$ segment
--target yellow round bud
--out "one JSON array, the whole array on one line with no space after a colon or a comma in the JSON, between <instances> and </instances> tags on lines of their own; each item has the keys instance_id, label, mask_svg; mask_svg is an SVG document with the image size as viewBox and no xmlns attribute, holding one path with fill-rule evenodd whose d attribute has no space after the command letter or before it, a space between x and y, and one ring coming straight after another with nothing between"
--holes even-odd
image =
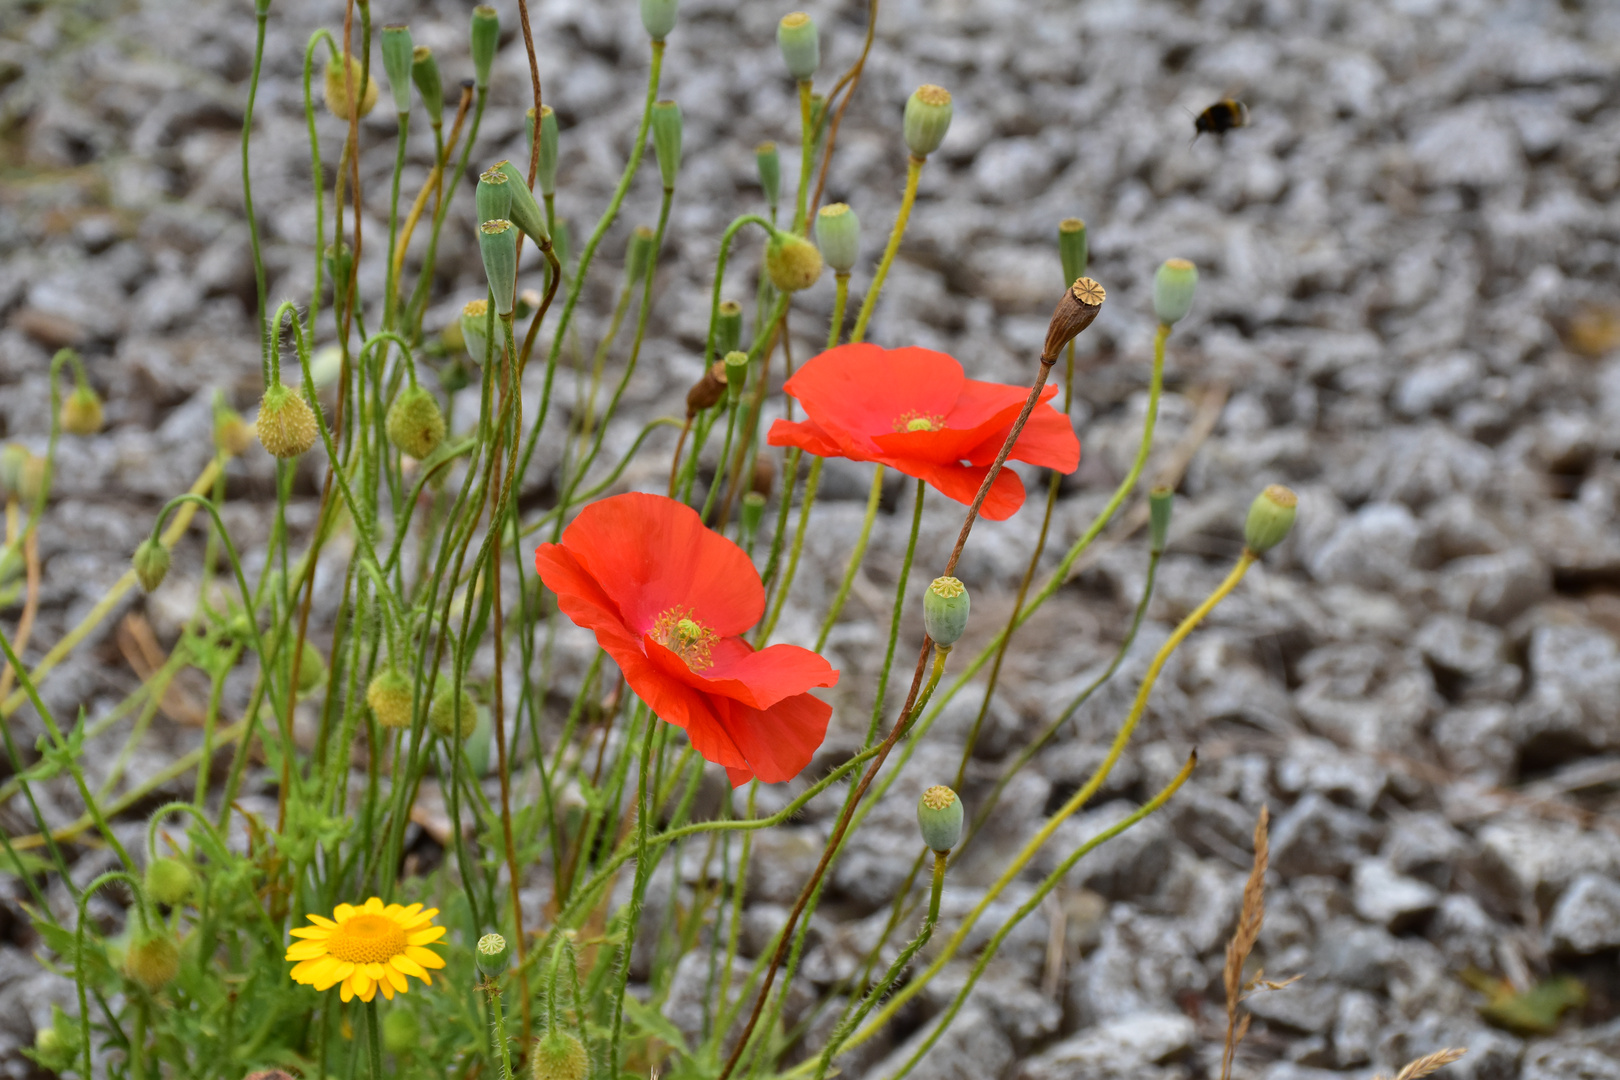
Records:
<instances>
[{"instance_id":1,"label":"yellow round bud","mask_svg":"<svg viewBox=\"0 0 1620 1080\"><path fill-rule=\"evenodd\" d=\"M298 392L280 383L267 389L261 402L255 426L260 441L268 452L281 459L289 459L301 455L312 447L318 434L317 421L313 411Z\"/></svg>"},{"instance_id":2,"label":"yellow round bud","mask_svg":"<svg viewBox=\"0 0 1620 1080\"><path fill-rule=\"evenodd\" d=\"M795 292L808 288L819 279L823 268L823 261L819 250L808 241L791 233L779 232L767 247L766 268L771 281L781 292Z\"/></svg>"},{"instance_id":3,"label":"yellow round bud","mask_svg":"<svg viewBox=\"0 0 1620 1080\"><path fill-rule=\"evenodd\" d=\"M380 726L387 728L401 729L410 727L412 722L413 688L408 678L396 669L388 669L374 678L367 689L366 700Z\"/></svg>"},{"instance_id":4,"label":"yellow round bud","mask_svg":"<svg viewBox=\"0 0 1620 1080\"><path fill-rule=\"evenodd\" d=\"M463 687L458 700L454 694L452 679L447 675L441 675L433 699L429 713L429 720L435 730L446 739L455 736L464 739L471 735L477 724L476 706L469 692Z\"/></svg>"},{"instance_id":5,"label":"yellow round bud","mask_svg":"<svg viewBox=\"0 0 1620 1080\"><path fill-rule=\"evenodd\" d=\"M407 388L397 395L386 416L386 432L391 443L404 453L419 460L426 459L438 446L446 433L446 424L437 402L431 392L420 386Z\"/></svg>"},{"instance_id":6,"label":"yellow round bud","mask_svg":"<svg viewBox=\"0 0 1620 1080\"><path fill-rule=\"evenodd\" d=\"M553 1030L535 1043L531 1067L533 1080L584 1080L588 1073L590 1063L587 1051L581 1040L572 1034L561 1030Z\"/></svg>"},{"instance_id":7,"label":"yellow round bud","mask_svg":"<svg viewBox=\"0 0 1620 1080\"><path fill-rule=\"evenodd\" d=\"M344 120L351 120L351 111L348 103L351 96L357 97L358 113L362 118L374 108L380 93L376 80L367 75L363 94L359 90L359 84L365 67L358 58L351 55L348 64L349 76L345 79L342 57L329 58L325 73L323 90L326 107L334 116Z\"/></svg>"},{"instance_id":8,"label":"yellow round bud","mask_svg":"<svg viewBox=\"0 0 1620 1080\"><path fill-rule=\"evenodd\" d=\"M173 980L180 968L180 953L176 942L165 931L138 933L130 945L124 963L124 974L150 992L155 992Z\"/></svg>"},{"instance_id":9,"label":"yellow round bud","mask_svg":"<svg viewBox=\"0 0 1620 1080\"><path fill-rule=\"evenodd\" d=\"M63 429L71 434L82 436L94 435L101 430L104 420L102 401L94 391L85 385L75 388L61 405L60 420Z\"/></svg>"}]
</instances>

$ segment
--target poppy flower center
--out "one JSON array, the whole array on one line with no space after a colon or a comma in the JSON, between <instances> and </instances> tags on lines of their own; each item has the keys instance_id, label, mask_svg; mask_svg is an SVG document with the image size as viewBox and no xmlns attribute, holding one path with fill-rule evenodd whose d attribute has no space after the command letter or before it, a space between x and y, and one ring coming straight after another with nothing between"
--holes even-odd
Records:
<instances>
[{"instance_id":1,"label":"poppy flower center","mask_svg":"<svg viewBox=\"0 0 1620 1080\"><path fill-rule=\"evenodd\" d=\"M896 418L893 424L893 429L897 432L933 431L944 429L943 416L938 414L923 414L913 410L909 410Z\"/></svg>"},{"instance_id":2,"label":"poppy flower center","mask_svg":"<svg viewBox=\"0 0 1620 1080\"><path fill-rule=\"evenodd\" d=\"M672 608L660 614L655 621L649 635L678 656L695 672L712 665L711 650L719 635L692 618L690 609Z\"/></svg>"}]
</instances>

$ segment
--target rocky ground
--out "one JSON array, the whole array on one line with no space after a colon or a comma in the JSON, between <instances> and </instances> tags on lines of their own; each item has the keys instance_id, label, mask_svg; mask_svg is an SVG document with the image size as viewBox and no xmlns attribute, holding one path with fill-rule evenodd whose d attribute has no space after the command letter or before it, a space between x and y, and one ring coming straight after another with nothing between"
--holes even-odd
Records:
<instances>
[{"instance_id":1,"label":"rocky ground","mask_svg":"<svg viewBox=\"0 0 1620 1080\"><path fill-rule=\"evenodd\" d=\"M1019 928L951 1033L915 1074L932 1078L1181 1078L1219 1073L1221 969L1261 804L1274 815L1268 913L1257 954L1269 977L1301 980L1260 997L1238 1074L1278 1080L1363 1076L1448 1044L1471 1051L1448 1075L1482 1080L1620 1079L1620 262L1620 7L1545 0L1218 0L1200 5L1109 0L884 0L876 45L830 172L829 194L857 207L872 251L895 214L904 167L898 109L919 81L951 88L957 110L873 325L872 340L950 350L979 378L1027 380L1061 279L1053 240L1060 217L1084 216L1108 305L1081 345L1074 406L1086 458L1058 504L1052 548L1066 548L1128 467L1142 416L1152 324L1146 287L1165 256L1196 259L1203 279L1193 312L1172 339L1159 451L1149 471L1182 475L1176 523L1147 626L1118 678L1008 791L986 852L1005 850L1079 785L1115 727L1151 651L1227 570L1247 500L1268 481L1300 490L1300 526L1174 659L1132 749L1099 800L1053 844L1064 852L1158 788L1196 744L1202 765L1170 808L1076 868L1066 888ZM188 486L206 461L212 392L248 411L260 390L238 152L254 24L245 4L30 0L0 11L0 437L44 449L50 353L75 344L108 405L103 435L63 441L55 500L42 533L43 605L30 656L41 656L113 583L162 500ZM623 451L646 418L675 413L697 373L716 236L739 207L759 207L752 148L763 138L794 142L796 104L772 42L777 5L685 0L663 84L685 111L687 151L644 362L608 443ZM540 0L533 13L547 95L563 119L560 211L583 233L621 169L645 80L645 39L629 0ZM1017 641L963 795L971 808L1014 753L1109 659L1140 588L1147 557L1115 532ZM253 173L273 299L309 296L313 218L299 71L309 32L342 23L335 0L273 0ZM915 844L910 807L920 786L950 777L979 699L972 686L953 702L839 870L804 965L807 992L832 985L879 929ZM911 500L897 484L832 651L844 672L827 761L863 731ZM39 971L13 882L0 914L0 1058L11 1076L29 1069L16 1053L68 985ZM783 629L811 639L846 553L869 473L832 465L816 512L817 538ZM1040 521L1033 506L1008 523L980 525L961 570L976 594L973 646L1006 614ZM53 707L104 710L136 680L141 646L108 629L46 684ZM763 938L795 894L830 822L814 815L762 841L748 937ZM1586 1003L1535 1030L1489 1024L1468 968L1523 991L1558 973L1582 980ZM475 161L518 155L528 86L513 6L501 4L507 35ZM403 10L379 0L378 22L406 19L455 81L465 69L465 5L442 0ZM856 1053L850 1075L882 1076L897 1066L964 976L955 966L908 1011L895 1039ZM246 548L264 537L271 468L257 449L231 467L227 520ZM367 237L382 238L395 120L385 106L364 123ZM432 330L484 288L468 230L448 229ZM865 4L814 0L828 73L857 53ZM181 557L160 593L122 605L168 640L197 586ZM1190 115L1229 92L1250 104L1252 128L1189 145ZM615 267L631 227L657 214L656 172L648 165L602 250ZM129 769L139 778L198 737L165 714ZM960 512L937 498L926 510L920 576L945 558ZM832 302L825 282L795 305L796 356L811 355ZM952 877L944 909L960 916L996 869L987 857ZM608 272L579 322L583 342L599 339L614 296ZM655 438L626 482L654 487L670 448ZM556 457L542 452L527 489L541 506ZM293 518L307 525L318 480L311 461ZM404 186L420 186L429 147L417 141ZM322 117L322 158L335 162L340 128ZM746 297L750 254L727 289Z\"/></svg>"}]
</instances>

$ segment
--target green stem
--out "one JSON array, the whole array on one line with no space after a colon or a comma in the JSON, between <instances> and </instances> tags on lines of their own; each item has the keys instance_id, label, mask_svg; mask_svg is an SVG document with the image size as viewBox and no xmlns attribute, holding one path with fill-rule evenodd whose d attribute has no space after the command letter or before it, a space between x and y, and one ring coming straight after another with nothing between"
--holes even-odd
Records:
<instances>
[{"instance_id":1,"label":"green stem","mask_svg":"<svg viewBox=\"0 0 1620 1080\"><path fill-rule=\"evenodd\" d=\"M905 231L917 192L924 160L912 155L908 161L907 177L899 211L884 252L859 312L855 326L850 336L850 341L855 344L864 340L866 329L887 274L892 264Z\"/></svg>"},{"instance_id":2,"label":"green stem","mask_svg":"<svg viewBox=\"0 0 1620 1080\"><path fill-rule=\"evenodd\" d=\"M267 317L267 286L258 227L252 200L249 148L257 91L262 65L270 0L256 0L256 37L241 139L241 152L244 207L250 234L250 246L254 265L257 301L257 312L260 328L262 359L268 382L268 360L273 347Z\"/></svg>"},{"instance_id":3,"label":"green stem","mask_svg":"<svg viewBox=\"0 0 1620 1080\"><path fill-rule=\"evenodd\" d=\"M364 1003L365 1023L367 1031L367 1042L372 1080L385 1080L380 1037L380 1027L377 1013L378 1009L376 999Z\"/></svg>"},{"instance_id":4,"label":"green stem","mask_svg":"<svg viewBox=\"0 0 1620 1080\"><path fill-rule=\"evenodd\" d=\"M831 630L842 610L864 558L877 512L880 508L885 467L880 464L875 467L864 517L856 542L848 560L843 578L825 617L814 648L814 652L822 652ZM917 507L920 513L921 500L920 492Z\"/></svg>"},{"instance_id":5,"label":"green stem","mask_svg":"<svg viewBox=\"0 0 1620 1080\"><path fill-rule=\"evenodd\" d=\"M777 587L775 601L769 618L756 634L755 647L761 647L768 640L781 614L795 577L803 547L811 510L818 486L824 459L816 456L807 475L804 494L788 562L781 581ZM785 524L787 504L791 500L785 498L783 507L780 513L778 535L782 532L780 525Z\"/></svg>"}]
</instances>

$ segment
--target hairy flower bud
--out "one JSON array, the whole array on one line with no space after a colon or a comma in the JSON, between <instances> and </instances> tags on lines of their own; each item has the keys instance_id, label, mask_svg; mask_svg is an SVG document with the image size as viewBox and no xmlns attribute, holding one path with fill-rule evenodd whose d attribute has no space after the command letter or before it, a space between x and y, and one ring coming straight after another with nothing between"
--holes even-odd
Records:
<instances>
[{"instance_id":1,"label":"hairy flower bud","mask_svg":"<svg viewBox=\"0 0 1620 1080\"><path fill-rule=\"evenodd\" d=\"M446 433L446 422L432 393L421 386L408 386L397 395L386 416L386 433L391 443L402 452L418 460L426 459L439 445Z\"/></svg>"},{"instance_id":2,"label":"hairy flower bud","mask_svg":"<svg viewBox=\"0 0 1620 1080\"><path fill-rule=\"evenodd\" d=\"M536 181L543 196L555 195L559 148L559 126L552 106L542 104L538 136L540 141ZM532 106L528 116L528 133L531 145L536 136Z\"/></svg>"},{"instance_id":3,"label":"hairy flower bud","mask_svg":"<svg viewBox=\"0 0 1620 1080\"><path fill-rule=\"evenodd\" d=\"M476 706L469 691L464 686L459 696L454 693L452 679L447 675L442 675L438 681L429 712L429 720L435 731L445 738L456 736L463 739L472 734L477 723Z\"/></svg>"},{"instance_id":4,"label":"hairy flower bud","mask_svg":"<svg viewBox=\"0 0 1620 1080\"><path fill-rule=\"evenodd\" d=\"M531 1069L533 1080L584 1080L588 1073L590 1065L589 1056L583 1043L574 1035L561 1029L554 1029L537 1041L533 1049Z\"/></svg>"},{"instance_id":5,"label":"hairy flower bud","mask_svg":"<svg viewBox=\"0 0 1620 1080\"><path fill-rule=\"evenodd\" d=\"M1174 494L1173 489L1164 485L1159 485L1152 488L1149 493L1149 504L1150 552L1157 554L1162 553L1165 549L1172 513Z\"/></svg>"},{"instance_id":6,"label":"hairy flower bud","mask_svg":"<svg viewBox=\"0 0 1620 1080\"><path fill-rule=\"evenodd\" d=\"M794 79L801 82L811 80L819 66L819 32L812 18L804 12L793 12L781 18L776 31L778 46L788 71Z\"/></svg>"},{"instance_id":7,"label":"hairy flower bud","mask_svg":"<svg viewBox=\"0 0 1620 1080\"><path fill-rule=\"evenodd\" d=\"M1190 309L1198 279L1197 267L1189 260L1175 258L1164 261L1156 272L1153 291L1153 304L1156 317L1163 325L1171 325L1183 318Z\"/></svg>"},{"instance_id":8,"label":"hairy flower bud","mask_svg":"<svg viewBox=\"0 0 1620 1080\"><path fill-rule=\"evenodd\" d=\"M517 264L517 239L519 230L509 220L498 219L483 222L479 227L479 246L486 274L498 314L503 317L510 315L513 307Z\"/></svg>"},{"instance_id":9,"label":"hairy flower bud","mask_svg":"<svg viewBox=\"0 0 1620 1080\"><path fill-rule=\"evenodd\" d=\"M294 458L309 450L314 444L318 433L317 420L312 409L298 392L279 382L267 389L261 401L255 424L256 432L261 443L272 455L282 459Z\"/></svg>"},{"instance_id":10,"label":"hairy flower bud","mask_svg":"<svg viewBox=\"0 0 1620 1080\"><path fill-rule=\"evenodd\" d=\"M487 5L479 5L473 9L470 28L471 42L470 47L475 76L475 85L481 91L487 91L493 59L499 43L499 19L495 9Z\"/></svg>"},{"instance_id":11,"label":"hairy flower bud","mask_svg":"<svg viewBox=\"0 0 1620 1080\"><path fill-rule=\"evenodd\" d=\"M1107 296L1102 286L1091 278L1084 277L1077 280L1065 292L1051 318L1041 360L1046 364L1054 363L1061 349L1093 322Z\"/></svg>"},{"instance_id":12,"label":"hairy flower bud","mask_svg":"<svg viewBox=\"0 0 1620 1080\"><path fill-rule=\"evenodd\" d=\"M506 940L501 934L491 933L479 938L476 944L475 958L478 969L485 977L492 978L499 976L507 967L508 957L508 949Z\"/></svg>"},{"instance_id":13,"label":"hairy flower bud","mask_svg":"<svg viewBox=\"0 0 1620 1080\"><path fill-rule=\"evenodd\" d=\"M965 631L970 612L970 595L961 581L953 577L939 577L931 583L924 595L924 612L925 630L936 645L946 648L952 647Z\"/></svg>"},{"instance_id":14,"label":"hairy flower bud","mask_svg":"<svg viewBox=\"0 0 1620 1080\"><path fill-rule=\"evenodd\" d=\"M183 903L190 897L194 884L194 875L182 860L171 857L157 857L147 865L144 875L144 886L147 893L155 902L172 907Z\"/></svg>"},{"instance_id":15,"label":"hairy flower bud","mask_svg":"<svg viewBox=\"0 0 1620 1080\"><path fill-rule=\"evenodd\" d=\"M47 461L45 457L26 452L20 466L15 490L19 499L26 504L33 504L39 501L45 492Z\"/></svg>"},{"instance_id":16,"label":"hairy flower bud","mask_svg":"<svg viewBox=\"0 0 1620 1080\"><path fill-rule=\"evenodd\" d=\"M640 0L640 14L645 30L654 41L663 41L675 26L677 13L677 0Z\"/></svg>"},{"instance_id":17,"label":"hairy flower bud","mask_svg":"<svg viewBox=\"0 0 1620 1080\"><path fill-rule=\"evenodd\" d=\"M374 108L380 93L377 81L366 74L363 93L360 88L365 66L357 56L349 55L347 69L349 73L346 80L342 56L331 57L325 69L323 92L325 105L331 114L345 121L352 119L351 99L357 107L359 117L365 117Z\"/></svg>"},{"instance_id":18,"label":"hairy flower bud","mask_svg":"<svg viewBox=\"0 0 1620 1080\"><path fill-rule=\"evenodd\" d=\"M485 298L466 302L459 318L459 325L466 350L475 363L482 365L489 350L489 339L485 332L488 313L488 302ZM494 355L498 357L501 351L498 341Z\"/></svg>"},{"instance_id":19,"label":"hairy flower bud","mask_svg":"<svg viewBox=\"0 0 1620 1080\"><path fill-rule=\"evenodd\" d=\"M409 678L397 669L390 667L373 678L366 691L366 701L380 726L392 729L410 728L412 722L413 688Z\"/></svg>"},{"instance_id":20,"label":"hairy flower bud","mask_svg":"<svg viewBox=\"0 0 1620 1080\"><path fill-rule=\"evenodd\" d=\"M180 954L177 944L166 930L137 932L130 944L124 960L124 974L150 993L156 992L175 978L180 969Z\"/></svg>"},{"instance_id":21,"label":"hairy flower bud","mask_svg":"<svg viewBox=\"0 0 1620 1080\"><path fill-rule=\"evenodd\" d=\"M768 141L759 144L756 150L756 164L761 185L767 205L773 210L779 205L780 183L780 158L776 142Z\"/></svg>"},{"instance_id":22,"label":"hairy flower bud","mask_svg":"<svg viewBox=\"0 0 1620 1080\"><path fill-rule=\"evenodd\" d=\"M915 91L908 100L904 111L903 130L904 140L912 156L923 159L938 149L946 135L952 118L952 101L949 91L936 85L924 84Z\"/></svg>"},{"instance_id":23,"label":"hairy flower bud","mask_svg":"<svg viewBox=\"0 0 1620 1080\"><path fill-rule=\"evenodd\" d=\"M955 791L948 786L938 785L925 789L918 803L918 822L925 844L932 850L939 853L949 852L960 839L963 825L964 813L963 804Z\"/></svg>"},{"instance_id":24,"label":"hairy flower bud","mask_svg":"<svg viewBox=\"0 0 1620 1080\"><path fill-rule=\"evenodd\" d=\"M702 378L689 389L687 396L687 416L689 420L695 417L701 412L716 405L726 393L726 366L723 361L717 361L706 370Z\"/></svg>"},{"instance_id":25,"label":"hairy flower bud","mask_svg":"<svg viewBox=\"0 0 1620 1080\"><path fill-rule=\"evenodd\" d=\"M437 127L442 124L443 106L443 86L438 66L430 46L414 46L412 54L411 77L423 101L433 126Z\"/></svg>"},{"instance_id":26,"label":"hairy flower bud","mask_svg":"<svg viewBox=\"0 0 1620 1080\"><path fill-rule=\"evenodd\" d=\"M1290 489L1281 485L1270 485L1257 496L1250 507L1245 524L1244 535L1246 548L1256 555L1262 555L1280 543L1289 534L1297 514L1297 495Z\"/></svg>"},{"instance_id":27,"label":"hairy flower bud","mask_svg":"<svg viewBox=\"0 0 1620 1080\"><path fill-rule=\"evenodd\" d=\"M104 420L103 404L99 396L89 386L77 386L62 403L60 411L60 422L63 429L72 435L87 436L95 434L101 430Z\"/></svg>"},{"instance_id":28,"label":"hairy flower bud","mask_svg":"<svg viewBox=\"0 0 1620 1080\"><path fill-rule=\"evenodd\" d=\"M1077 218L1066 218L1059 223L1058 243L1065 283L1069 284L1086 275L1089 253L1085 222Z\"/></svg>"},{"instance_id":29,"label":"hairy flower bud","mask_svg":"<svg viewBox=\"0 0 1620 1080\"><path fill-rule=\"evenodd\" d=\"M312 641L305 639L300 652L296 687L297 695L301 697L313 692L326 678L328 671L326 659Z\"/></svg>"},{"instance_id":30,"label":"hairy flower bud","mask_svg":"<svg viewBox=\"0 0 1620 1080\"><path fill-rule=\"evenodd\" d=\"M149 537L139 544L132 558L132 564L137 580L145 592L149 593L157 589L165 578L171 564L171 558L168 549L159 541Z\"/></svg>"},{"instance_id":31,"label":"hairy flower bud","mask_svg":"<svg viewBox=\"0 0 1620 1080\"><path fill-rule=\"evenodd\" d=\"M791 233L780 231L774 235L767 248L766 261L767 273L773 285L783 292L795 292L808 288L819 279L823 266L822 256L815 246L808 241Z\"/></svg>"},{"instance_id":32,"label":"hairy flower bud","mask_svg":"<svg viewBox=\"0 0 1620 1080\"><path fill-rule=\"evenodd\" d=\"M12 442L0 447L0 498L20 497L23 468L31 454L23 444Z\"/></svg>"},{"instance_id":33,"label":"hairy flower bud","mask_svg":"<svg viewBox=\"0 0 1620 1080\"><path fill-rule=\"evenodd\" d=\"M386 25L381 30L381 49L383 64L398 113L403 114L410 112L410 93L412 81L413 44L409 28L404 25Z\"/></svg>"},{"instance_id":34,"label":"hairy flower bud","mask_svg":"<svg viewBox=\"0 0 1620 1080\"><path fill-rule=\"evenodd\" d=\"M651 115L651 128L657 162L663 187L666 192L674 190L682 155L682 114L678 104L672 100L661 100L654 105Z\"/></svg>"},{"instance_id":35,"label":"hairy flower bud","mask_svg":"<svg viewBox=\"0 0 1620 1080\"><path fill-rule=\"evenodd\" d=\"M227 407L221 407L215 412L213 433L216 450L231 456L238 456L244 452L253 440L254 432L239 413Z\"/></svg>"},{"instance_id":36,"label":"hairy flower bud","mask_svg":"<svg viewBox=\"0 0 1620 1080\"><path fill-rule=\"evenodd\" d=\"M816 240L825 262L838 274L848 274L858 259L860 244L860 225L856 213L845 203L834 203L821 207L818 212L815 227Z\"/></svg>"}]
</instances>

